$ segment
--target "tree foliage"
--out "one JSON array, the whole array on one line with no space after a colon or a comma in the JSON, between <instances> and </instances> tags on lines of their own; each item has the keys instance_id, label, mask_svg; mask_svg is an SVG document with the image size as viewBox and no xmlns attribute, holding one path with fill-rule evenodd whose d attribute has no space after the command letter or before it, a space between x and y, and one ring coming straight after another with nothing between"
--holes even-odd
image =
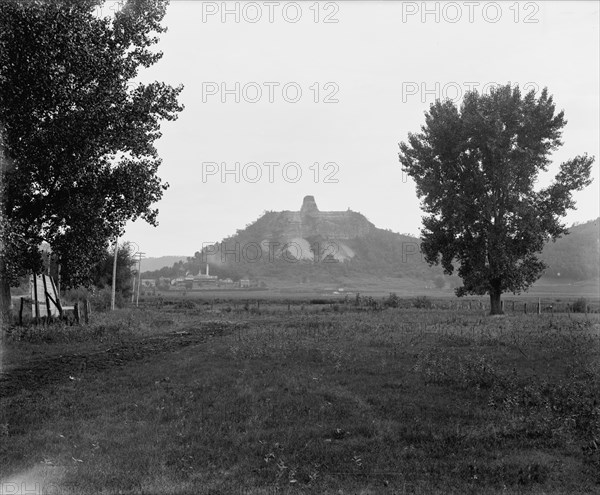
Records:
<instances>
[{"instance_id":1,"label":"tree foliage","mask_svg":"<svg viewBox=\"0 0 600 495\"><path fill-rule=\"evenodd\" d=\"M162 54L151 49L158 39L156 35L165 30L160 23L165 13L166 0L128 0L123 9L110 17L99 17L93 13L101 0L6 1L0 2L0 159L3 189L0 204L3 216L1 282L15 281L20 274L40 268L39 244L46 241L62 264L63 285L70 286L91 283L91 268L105 253L109 242L122 232L127 221L141 218L155 226L158 211L152 207L161 197L167 185L156 175L160 162L154 143L160 136L160 121L174 120L182 109L177 100L182 87L174 88L160 82L133 84L139 70L157 63Z\"/></svg>"},{"instance_id":2,"label":"tree foliage","mask_svg":"<svg viewBox=\"0 0 600 495\"><path fill-rule=\"evenodd\" d=\"M509 291L517 293L528 288L543 272L545 265L537 256L547 241L567 233L566 226L559 221L574 204L572 193L588 185L593 158L583 155L562 163L553 183L546 188L535 188L540 172L548 170L551 153L562 145L561 134L566 122L563 111L556 113L554 103L546 88L537 97L534 91L522 95L518 87L507 85L495 89L486 95L473 91L466 94L459 109L451 100L436 101L425 115L425 123L418 134L409 133L408 142L400 144L400 161L405 171L414 179L424 212L421 247L428 264L441 264L447 274L452 274L456 264L464 285L457 289L457 295L474 294L491 294L493 312L500 312L500 294Z\"/></svg>"},{"instance_id":3,"label":"tree foliage","mask_svg":"<svg viewBox=\"0 0 600 495\"><path fill-rule=\"evenodd\" d=\"M133 286L132 279L134 275L134 269L137 262L134 256L134 252L131 246L127 243L118 247L117 258L116 292L121 293L124 297L128 297L131 293ZM111 249L106 249L103 253L101 259L94 265L90 276L93 284L97 289L112 288L114 255L114 247Z\"/></svg>"}]
</instances>

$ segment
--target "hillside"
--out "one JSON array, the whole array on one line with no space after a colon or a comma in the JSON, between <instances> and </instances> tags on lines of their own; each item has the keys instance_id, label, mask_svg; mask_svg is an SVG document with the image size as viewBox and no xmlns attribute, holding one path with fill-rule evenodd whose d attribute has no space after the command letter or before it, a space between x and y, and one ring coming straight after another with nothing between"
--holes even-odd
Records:
<instances>
[{"instance_id":1,"label":"hillside","mask_svg":"<svg viewBox=\"0 0 600 495\"><path fill-rule=\"evenodd\" d=\"M444 276L440 267L428 267L419 250L420 239L378 228L360 213L351 210L328 212L320 211L313 196L306 196L299 211L266 212L257 220L216 245L207 247L188 261L183 257L164 257L153 260L153 266L158 266L164 260L170 260L171 267L165 264L161 270L146 271L144 277L176 277L188 272L194 275L205 272L206 263L210 264L210 273L221 278L263 280L270 282L281 281L289 283L328 282L381 278L421 281L430 286L451 288L461 285L458 277ZM541 257L549 266L543 278L553 283L587 281L600 278L598 260L600 254L599 219L570 227L570 234L546 246ZM145 269L151 260L144 260Z\"/></svg>"},{"instance_id":2,"label":"hillside","mask_svg":"<svg viewBox=\"0 0 600 495\"><path fill-rule=\"evenodd\" d=\"M200 253L196 253L195 258L198 269L208 261L212 274L235 279L247 277L253 279L277 279L292 282L333 282L343 278L358 278L362 276L401 277L432 281L443 286L442 270L438 267L428 267L419 251L419 239L377 228L362 214L351 210L327 212L320 211L313 196L306 196L299 211L267 212L253 223L217 245L205 249Z\"/></svg>"},{"instance_id":3,"label":"hillside","mask_svg":"<svg viewBox=\"0 0 600 495\"><path fill-rule=\"evenodd\" d=\"M163 256L159 257L150 257L142 259L142 267L145 272L150 272L157 271L164 267L172 267L176 263L187 260L187 256Z\"/></svg>"},{"instance_id":4,"label":"hillside","mask_svg":"<svg viewBox=\"0 0 600 495\"><path fill-rule=\"evenodd\" d=\"M572 226L569 230L569 234L559 239L555 242L551 242L546 245L540 258L548 264L548 268L544 274L545 278L560 280L580 281L596 279L600 278L600 269L599 265L600 253L600 218L581 224Z\"/></svg>"}]
</instances>

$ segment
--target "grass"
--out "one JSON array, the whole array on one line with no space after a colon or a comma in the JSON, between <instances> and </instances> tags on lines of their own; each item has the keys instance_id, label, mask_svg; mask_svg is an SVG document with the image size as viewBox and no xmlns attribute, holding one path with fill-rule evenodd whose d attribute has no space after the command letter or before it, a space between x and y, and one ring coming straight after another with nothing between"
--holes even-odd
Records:
<instances>
[{"instance_id":1,"label":"grass","mask_svg":"<svg viewBox=\"0 0 600 495\"><path fill-rule=\"evenodd\" d=\"M97 315L88 329L54 328L46 338L41 330L14 331L5 338L5 358L9 370L0 384L0 478L5 483L36 483L48 493L242 494L301 493L361 494L408 493L593 493L600 490L600 332L596 315L512 315L493 319L480 312L391 308L374 312L325 305L257 308L175 304L158 309L124 310L115 315ZM43 386L26 374L51 377Z\"/></svg>"}]
</instances>

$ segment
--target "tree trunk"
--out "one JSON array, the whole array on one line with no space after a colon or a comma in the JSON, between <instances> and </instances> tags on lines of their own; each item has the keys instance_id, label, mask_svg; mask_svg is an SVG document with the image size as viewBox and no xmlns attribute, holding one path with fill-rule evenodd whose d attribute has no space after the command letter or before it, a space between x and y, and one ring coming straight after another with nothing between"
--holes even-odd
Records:
<instances>
[{"instance_id":1,"label":"tree trunk","mask_svg":"<svg viewBox=\"0 0 600 495\"><path fill-rule=\"evenodd\" d=\"M6 214L5 187L5 175L12 168L13 164L12 159L7 155L5 144L4 125L0 121L0 338L11 319L12 304L10 290L10 286L6 272L6 261L4 257L6 232L7 228Z\"/></svg>"},{"instance_id":2,"label":"tree trunk","mask_svg":"<svg viewBox=\"0 0 600 495\"><path fill-rule=\"evenodd\" d=\"M11 320L12 306L10 287L8 279L4 274L4 263L0 257L0 333L6 329Z\"/></svg>"},{"instance_id":3,"label":"tree trunk","mask_svg":"<svg viewBox=\"0 0 600 495\"><path fill-rule=\"evenodd\" d=\"M499 289L490 290L490 315L499 315L504 314L501 301L501 292Z\"/></svg>"}]
</instances>

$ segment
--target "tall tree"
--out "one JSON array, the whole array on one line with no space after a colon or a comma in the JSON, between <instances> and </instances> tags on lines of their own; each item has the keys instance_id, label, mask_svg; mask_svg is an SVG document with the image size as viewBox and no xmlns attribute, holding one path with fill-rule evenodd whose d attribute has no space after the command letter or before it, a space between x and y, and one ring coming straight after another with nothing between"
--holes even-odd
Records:
<instances>
[{"instance_id":1,"label":"tall tree","mask_svg":"<svg viewBox=\"0 0 600 495\"><path fill-rule=\"evenodd\" d=\"M154 143L160 136L160 120L175 120L182 108L176 100L183 87L173 88L163 83L133 84L139 70L155 64L163 54L151 50L164 28L160 25L166 9L167 0L128 0L122 9L112 16L102 17L94 13L103 0L51 0L43 1L3 0L0 4L0 210L0 306L5 318L10 304L10 285L22 273L38 269L41 262L39 244L46 241L63 266L63 285L70 286L89 283L91 269L107 247L109 241L122 233L126 222L141 217L155 226L157 211L151 207L162 195L167 186L156 174L160 163Z\"/></svg>"},{"instance_id":2,"label":"tall tree","mask_svg":"<svg viewBox=\"0 0 600 495\"><path fill-rule=\"evenodd\" d=\"M545 188L535 188L539 172L548 170L550 153L563 144L561 140L562 129L566 124L563 112L555 113L555 105L546 88L538 96L532 91L523 96L518 88L509 84L495 89L486 95L473 91L466 94L459 109L451 100L436 101L425 115L425 123L418 134L409 133L408 143L401 142L399 158L404 170L414 179L424 212L421 245L426 261L431 265L441 263L446 274L452 274L456 263L464 285L456 290L457 296L490 294L491 314L501 314L501 294L507 291L518 293L526 289L541 276L546 265L537 258L545 243L569 232L560 220L574 204L572 193L590 184L590 171L594 158L583 155L562 163L553 183Z\"/></svg>"},{"instance_id":3,"label":"tall tree","mask_svg":"<svg viewBox=\"0 0 600 495\"><path fill-rule=\"evenodd\" d=\"M129 243L124 243L118 248L117 255L117 263L116 292L121 294L125 298L131 295L133 288L132 278L134 275L134 268L138 261L134 256L134 249ZM94 286L99 289L112 287L114 255L114 247L104 251L100 259L93 268L91 274L91 278Z\"/></svg>"}]
</instances>

